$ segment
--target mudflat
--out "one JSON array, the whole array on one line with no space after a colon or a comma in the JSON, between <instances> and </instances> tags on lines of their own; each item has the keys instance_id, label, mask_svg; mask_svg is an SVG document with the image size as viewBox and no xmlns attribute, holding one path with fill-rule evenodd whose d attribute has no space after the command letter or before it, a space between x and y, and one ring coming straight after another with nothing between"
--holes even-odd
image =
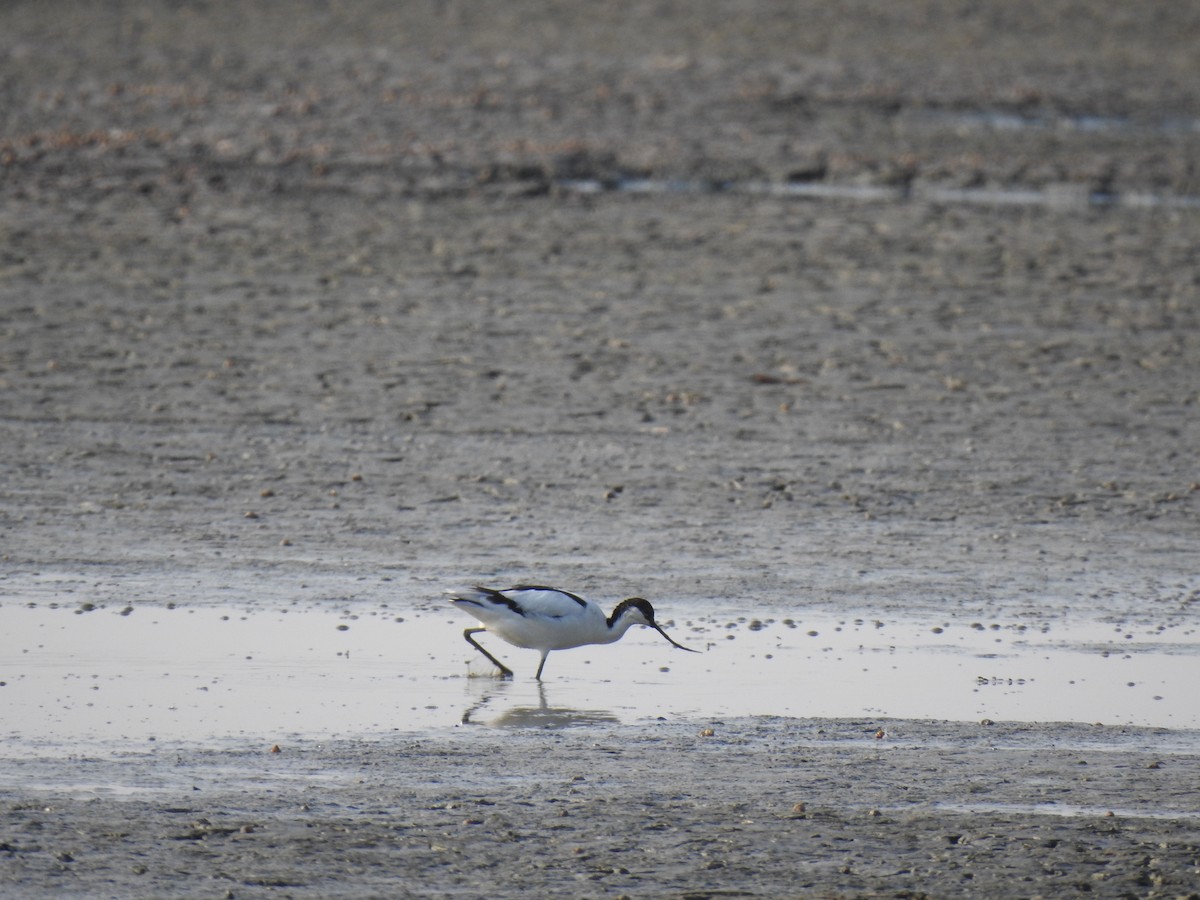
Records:
<instances>
[{"instance_id":1,"label":"mudflat","mask_svg":"<svg viewBox=\"0 0 1200 900\"><path fill-rule=\"evenodd\" d=\"M339 586L310 601L426 608L459 582L536 579L604 597L643 595L681 615L714 610L1028 620L1084 619L1186 630L1200 623L1197 564L1200 422L1200 13L1177 4L871 3L181 5L136 2L90 7L13 3L0 10L0 473L0 587L4 603L214 606L213 585L305 578ZM1192 896L1200 879L1196 731L1111 724L911 721L881 718L707 718L552 728L476 727L261 745L30 747L7 719L0 821L0 893L11 896L789 895ZM21 689L22 660L5 660L0 696Z\"/></svg>"}]
</instances>

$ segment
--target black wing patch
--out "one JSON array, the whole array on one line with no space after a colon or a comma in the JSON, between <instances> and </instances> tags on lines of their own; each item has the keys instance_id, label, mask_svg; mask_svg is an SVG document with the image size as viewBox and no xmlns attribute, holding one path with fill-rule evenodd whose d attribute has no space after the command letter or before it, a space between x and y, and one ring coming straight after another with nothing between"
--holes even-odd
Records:
<instances>
[{"instance_id":1,"label":"black wing patch","mask_svg":"<svg viewBox=\"0 0 1200 900\"><path fill-rule=\"evenodd\" d=\"M476 589L487 596L491 601L498 605L502 605L507 607L515 613L524 617L527 614L517 601L498 590L476 585Z\"/></svg>"}]
</instances>

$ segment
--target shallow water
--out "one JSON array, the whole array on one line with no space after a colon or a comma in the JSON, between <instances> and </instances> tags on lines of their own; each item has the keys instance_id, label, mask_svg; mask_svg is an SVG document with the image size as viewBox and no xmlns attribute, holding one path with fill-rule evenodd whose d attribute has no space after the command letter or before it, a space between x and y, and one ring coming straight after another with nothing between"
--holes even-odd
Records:
<instances>
[{"instance_id":1,"label":"shallow water","mask_svg":"<svg viewBox=\"0 0 1200 900\"><path fill-rule=\"evenodd\" d=\"M513 681L500 681L460 637L470 620L452 610L413 611L353 605L332 609L300 604L270 608L144 606L93 608L10 603L0 607L0 702L9 753L74 753L90 743L211 742L247 739L260 743L433 730L466 724L495 727L558 727L682 717L715 719L744 715L1086 722L1200 728L1200 701L1193 687L1200 637L1191 626L1130 627L1099 621L1058 621L1041 625L841 617L803 620L706 615L666 623L669 634L702 654L681 654L647 629L633 629L620 644L556 652L548 660L543 684L532 679L538 656L482 634L481 641L518 673Z\"/></svg>"},{"instance_id":2,"label":"shallow water","mask_svg":"<svg viewBox=\"0 0 1200 900\"><path fill-rule=\"evenodd\" d=\"M606 182L595 180L562 180L558 187L581 195L609 192L659 195L680 194L700 195L721 193L759 195L797 199L872 202L901 202L915 198L932 203L957 205L1034 207L1062 211L1080 211L1095 207L1108 208L1191 210L1200 209L1200 195L1141 192L1113 192L1092 190L1083 185L1053 186L1047 189L1017 188L961 188L930 185L905 185L845 184L806 181L792 182L747 181L718 183L672 179L629 178Z\"/></svg>"}]
</instances>

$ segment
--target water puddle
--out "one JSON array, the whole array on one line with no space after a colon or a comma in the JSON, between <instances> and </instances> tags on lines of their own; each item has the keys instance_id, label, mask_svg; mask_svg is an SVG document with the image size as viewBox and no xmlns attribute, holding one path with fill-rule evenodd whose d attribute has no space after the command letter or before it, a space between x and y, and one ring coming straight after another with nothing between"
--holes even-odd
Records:
<instances>
[{"instance_id":1,"label":"water puddle","mask_svg":"<svg viewBox=\"0 0 1200 900\"><path fill-rule=\"evenodd\" d=\"M901 202L913 200L952 205L1036 207L1066 211L1101 208L1200 210L1200 196L1141 192L1090 191L1085 185L1060 185L1044 189L958 188L919 184L901 185L842 184L810 181L741 181L715 182L699 180L620 178L611 180L587 179L568 179L558 182L559 187L569 192L587 194L610 193L658 195L702 195L722 193L820 200L870 202Z\"/></svg>"},{"instance_id":2,"label":"water puddle","mask_svg":"<svg viewBox=\"0 0 1200 900\"><path fill-rule=\"evenodd\" d=\"M1046 132L1094 134L1124 134L1169 137L1185 137L1200 133L1200 119L1178 116L1155 119L1136 119L1125 116L1089 114L1033 115L1001 110L976 110L922 109L909 112L907 116L914 125L940 128L971 129L1012 132Z\"/></svg>"},{"instance_id":3,"label":"water puddle","mask_svg":"<svg viewBox=\"0 0 1200 900\"><path fill-rule=\"evenodd\" d=\"M898 202L913 200L952 205L1013 206L1052 209L1066 212L1094 208L1200 210L1200 196L1157 192L1092 190L1085 184L1061 184L1040 188L1010 188L996 187L958 188L918 182L910 184L851 184L820 181L725 180L649 178L618 174L609 178L565 178L555 182L562 191L585 194L612 193L654 195L707 195L721 193L835 201ZM1187 117L1149 118L1088 114L1032 115L1002 110L915 109L904 112L905 127L962 131L1057 133L1067 138L1074 134L1156 136L1164 139L1187 138L1200 134L1200 119Z\"/></svg>"},{"instance_id":4,"label":"water puddle","mask_svg":"<svg viewBox=\"0 0 1200 900\"><path fill-rule=\"evenodd\" d=\"M1200 697L1195 690L1200 634L1191 626L1128 627L1100 622L1026 625L836 618L802 620L697 615L668 624L669 633L702 654L682 654L648 629L634 629L618 644L552 653L541 685L532 678L539 656L483 634L483 643L517 672L515 681L499 681L461 637L470 620L450 609L409 610L302 604L270 608L140 606L95 608L8 603L0 607L0 734L10 755L78 752L87 743L178 741L206 743L232 738L268 745L294 738L320 739L476 725L548 728L642 721L656 717L714 718L752 715L1076 722L1200 728Z\"/></svg>"},{"instance_id":5,"label":"water puddle","mask_svg":"<svg viewBox=\"0 0 1200 900\"><path fill-rule=\"evenodd\" d=\"M977 815L1043 816L1095 820L1114 818L1122 820L1140 819L1172 821L1187 820L1191 821L1200 820L1200 811L1171 809L1149 810L1127 807L1108 807L1082 806L1049 802L1024 804L1010 803L950 803L940 802L935 805L940 810Z\"/></svg>"}]
</instances>

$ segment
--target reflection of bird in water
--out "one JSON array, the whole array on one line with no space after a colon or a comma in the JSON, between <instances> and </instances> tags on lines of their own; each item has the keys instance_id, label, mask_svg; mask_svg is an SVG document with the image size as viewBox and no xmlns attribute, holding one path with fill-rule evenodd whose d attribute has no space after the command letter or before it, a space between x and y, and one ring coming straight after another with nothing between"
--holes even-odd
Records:
<instances>
[{"instance_id":1,"label":"reflection of bird in water","mask_svg":"<svg viewBox=\"0 0 1200 900\"><path fill-rule=\"evenodd\" d=\"M464 638L500 669L502 677L511 678L514 673L475 641L473 635L485 631L493 633L514 646L539 650L542 657L535 676L539 682L548 652L593 644L604 644L616 642L634 625L643 625L658 631L669 643L680 649L696 652L677 643L656 623L652 605L642 597L622 600L608 617L599 606L567 591L542 586L520 585L506 590L478 587L451 596L451 602L478 620L483 626L464 630Z\"/></svg>"},{"instance_id":2,"label":"reflection of bird in water","mask_svg":"<svg viewBox=\"0 0 1200 900\"><path fill-rule=\"evenodd\" d=\"M528 706L511 708L501 713L489 724L496 727L553 729L570 727L620 724L620 719L610 712L581 710L564 707L550 707L547 702L544 682L537 683L539 703L537 707ZM485 696L462 713L462 724L478 724L471 719L480 713L496 697L507 688L510 683L506 681L489 688Z\"/></svg>"}]
</instances>

